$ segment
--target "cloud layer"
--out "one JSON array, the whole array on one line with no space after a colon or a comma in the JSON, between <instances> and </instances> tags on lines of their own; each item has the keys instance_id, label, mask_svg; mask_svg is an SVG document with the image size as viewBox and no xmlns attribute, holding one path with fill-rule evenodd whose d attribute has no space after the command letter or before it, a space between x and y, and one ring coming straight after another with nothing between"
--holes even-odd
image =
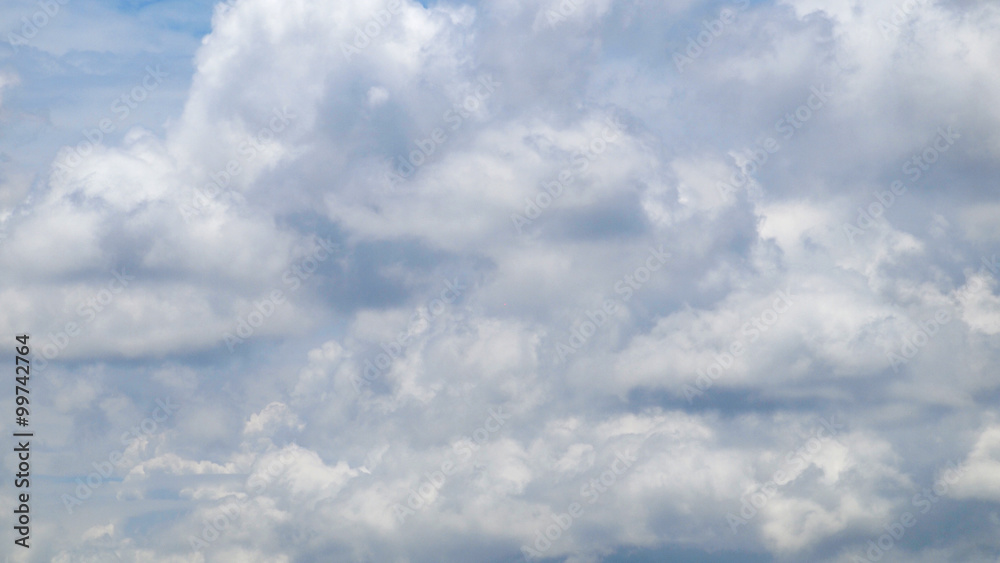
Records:
<instances>
[{"instance_id":1,"label":"cloud layer","mask_svg":"<svg viewBox=\"0 0 1000 563\"><path fill-rule=\"evenodd\" d=\"M154 8L179 19L179 5L132 9L112 19L131 30L114 56L54 31L3 55L0 119L23 148L3 147L0 307L3 334L32 333L37 435L35 544L24 561L524 561L996 561L1000 551L1000 421L997 416L1000 304L996 182L1000 152L999 9L989 2L736 1L732 3L484 0L470 2L239 0L215 6L210 31L196 48L176 30L139 33ZM41 72L21 70L26 61L49 61L60 83L75 84L106 71L114 85L41 124L29 93L44 89ZM86 26L93 12L67 5L51 26ZM127 61L129 71L95 69L95 61Z\"/></svg>"}]
</instances>

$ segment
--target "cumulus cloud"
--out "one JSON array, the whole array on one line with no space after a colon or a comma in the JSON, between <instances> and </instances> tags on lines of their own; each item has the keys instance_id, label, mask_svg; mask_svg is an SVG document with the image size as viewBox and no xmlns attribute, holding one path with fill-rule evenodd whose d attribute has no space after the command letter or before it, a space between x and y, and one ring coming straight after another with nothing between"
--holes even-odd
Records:
<instances>
[{"instance_id":1,"label":"cumulus cloud","mask_svg":"<svg viewBox=\"0 0 1000 563\"><path fill-rule=\"evenodd\" d=\"M53 453L37 460L39 511L33 556L55 561L88 561L113 554L126 561L625 561L989 561L997 552L996 337L1000 330L995 227L1000 82L994 69L1000 11L988 2L735 1L730 3L482 0L472 2L241 0L215 5L197 49L188 54L191 75L157 119L139 109L119 134L90 139L108 108L66 121L88 123L82 137L72 130L34 167L21 152L1 171L0 322L7 334L31 333L39 442ZM101 41L66 50L71 33L4 57L36 57L87 76L124 72L97 65ZM30 137L37 75L0 74L0 89L19 85L0 115L16 136ZM152 38L126 33L121 58L158 44L179 53L184 40L149 23ZM157 94L140 77L109 100ZM52 26L88 25L67 10ZM123 26L144 20L127 11L111 20Z\"/></svg>"}]
</instances>

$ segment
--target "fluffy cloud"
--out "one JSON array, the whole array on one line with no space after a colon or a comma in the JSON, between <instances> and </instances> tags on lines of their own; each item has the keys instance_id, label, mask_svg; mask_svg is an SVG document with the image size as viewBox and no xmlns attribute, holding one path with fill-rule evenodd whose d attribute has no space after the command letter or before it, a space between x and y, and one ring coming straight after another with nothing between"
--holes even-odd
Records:
<instances>
[{"instance_id":1,"label":"fluffy cloud","mask_svg":"<svg viewBox=\"0 0 1000 563\"><path fill-rule=\"evenodd\" d=\"M995 59L1000 11L986 2L739 1L732 4L489 0L471 2L240 0L216 6L185 90L162 123L142 122L98 144L73 138L41 168L15 163L3 171L0 322L8 334L32 332L41 442L54 451L35 471L66 477L34 485L47 493L33 555L57 561L87 561L109 553L130 561L513 561L531 557L578 562L639 558L711 561L852 561L876 543L886 561L989 561L996 548L995 411L998 311L994 180L998 156ZM51 38L22 53L68 64L75 59ZM907 512L916 518L887 549L879 537ZM15 112L32 113L4 99L3 120ZM932 545L924 532L953 530Z\"/></svg>"}]
</instances>

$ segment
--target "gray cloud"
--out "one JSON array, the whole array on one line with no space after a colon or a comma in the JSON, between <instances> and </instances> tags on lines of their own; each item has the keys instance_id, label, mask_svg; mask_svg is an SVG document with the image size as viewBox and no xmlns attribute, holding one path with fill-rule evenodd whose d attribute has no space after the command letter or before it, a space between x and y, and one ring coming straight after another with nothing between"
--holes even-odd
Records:
<instances>
[{"instance_id":1,"label":"gray cloud","mask_svg":"<svg viewBox=\"0 0 1000 563\"><path fill-rule=\"evenodd\" d=\"M809 0L722 3L605 1L351 2L241 0L216 9L200 46L127 10L101 29L128 29L114 54L78 37L95 12L67 10L35 45L4 56L2 126L28 149L5 144L0 180L0 323L8 334L32 332L38 435L36 544L26 561L129 561L623 561L995 561L998 528L996 335L1000 332L994 189L997 161L997 9L988 3ZM152 51L172 76L99 143L84 151L79 144L141 80ZM100 480L70 515L64 501L97 470ZM181 405L171 417L142 426L165 396ZM56 104L51 89L81 91L77 106ZM834 419L837 436L820 440L816 430ZM108 476L99 470L118 451L122 457ZM180 19L176 2L157 8Z\"/></svg>"}]
</instances>

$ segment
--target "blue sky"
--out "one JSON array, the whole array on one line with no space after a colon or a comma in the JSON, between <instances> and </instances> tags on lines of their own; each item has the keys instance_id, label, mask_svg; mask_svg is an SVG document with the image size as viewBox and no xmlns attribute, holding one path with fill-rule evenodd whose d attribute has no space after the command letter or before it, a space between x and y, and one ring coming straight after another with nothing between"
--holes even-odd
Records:
<instances>
[{"instance_id":1,"label":"blue sky","mask_svg":"<svg viewBox=\"0 0 1000 563\"><path fill-rule=\"evenodd\" d=\"M620 1L239 0L233 3L70 0L57 9L19 0L0 8L0 324L6 336L32 334L33 548L1 549L12 561L557 562L996 562L1000 556L1000 383L996 376L1000 322L998 195L1000 10L989 2L858 0ZM5 507L18 490L3 476ZM17 457L8 450L4 474L12 476ZM0 541L14 545L9 525Z\"/></svg>"}]
</instances>

